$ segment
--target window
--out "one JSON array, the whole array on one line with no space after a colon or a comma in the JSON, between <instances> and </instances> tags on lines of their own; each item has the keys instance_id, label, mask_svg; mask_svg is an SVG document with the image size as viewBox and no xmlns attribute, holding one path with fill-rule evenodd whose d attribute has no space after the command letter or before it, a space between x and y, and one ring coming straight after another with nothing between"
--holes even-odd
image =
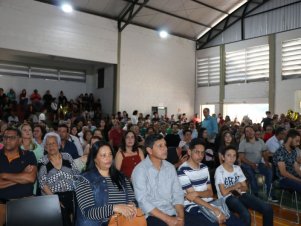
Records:
<instances>
[{"instance_id":1,"label":"window","mask_svg":"<svg viewBox=\"0 0 301 226\"><path fill-rule=\"evenodd\" d=\"M0 76L13 76L24 77L28 77L28 72L29 68L27 66L19 65L10 64L4 63L0 63Z\"/></svg>"},{"instance_id":2,"label":"window","mask_svg":"<svg viewBox=\"0 0 301 226\"><path fill-rule=\"evenodd\" d=\"M250 103L248 104L224 104L224 116L228 115L233 122L235 118L236 118L238 122L242 122L242 119L246 116L248 116L250 120L251 119L253 123L260 123L262 119L264 116L264 112L268 110L270 106L266 103Z\"/></svg>"},{"instance_id":3,"label":"window","mask_svg":"<svg viewBox=\"0 0 301 226\"><path fill-rule=\"evenodd\" d=\"M293 39L295 40L290 40L282 42L282 77L283 79L287 79L301 77L301 39Z\"/></svg>"},{"instance_id":4,"label":"window","mask_svg":"<svg viewBox=\"0 0 301 226\"><path fill-rule=\"evenodd\" d=\"M197 79L196 77L198 87L205 86L219 85L220 81L220 57L213 57L209 58L205 58L197 59L197 74L196 72Z\"/></svg>"},{"instance_id":5,"label":"window","mask_svg":"<svg viewBox=\"0 0 301 226\"><path fill-rule=\"evenodd\" d=\"M83 71L63 70L51 68L37 67L32 67L24 65L20 65L11 63L0 63L0 76L13 76L31 78L39 79L56 80L74 81L77 82L86 82L86 73Z\"/></svg>"},{"instance_id":6,"label":"window","mask_svg":"<svg viewBox=\"0 0 301 226\"><path fill-rule=\"evenodd\" d=\"M232 52L226 52L226 84L233 83L243 83L257 81L267 81L269 77L269 46L267 45L252 47Z\"/></svg>"}]
</instances>

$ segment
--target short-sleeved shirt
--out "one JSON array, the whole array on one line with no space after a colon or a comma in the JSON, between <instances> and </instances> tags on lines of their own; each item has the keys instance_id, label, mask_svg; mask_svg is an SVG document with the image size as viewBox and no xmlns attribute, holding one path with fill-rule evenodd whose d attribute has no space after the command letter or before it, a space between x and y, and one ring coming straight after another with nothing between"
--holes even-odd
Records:
<instances>
[{"instance_id":1,"label":"short-sleeved shirt","mask_svg":"<svg viewBox=\"0 0 301 226\"><path fill-rule=\"evenodd\" d=\"M123 134L122 130L118 130L114 128L110 130L109 133L109 140L112 140L113 146L114 147L119 147L121 143L123 135Z\"/></svg>"},{"instance_id":2,"label":"short-sleeved shirt","mask_svg":"<svg viewBox=\"0 0 301 226\"><path fill-rule=\"evenodd\" d=\"M266 144L265 144L263 140L259 139L254 142L255 143L247 142L246 139L244 139L240 142L239 147L239 153L243 153L245 154L245 158L250 161L257 164L261 162L262 156L262 152L267 150Z\"/></svg>"},{"instance_id":3,"label":"short-sleeved shirt","mask_svg":"<svg viewBox=\"0 0 301 226\"><path fill-rule=\"evenodd\" d=\"M293 175L297 177L299 177L297 173L295 172L294 168L294 164L296 160L297 156L297 150L295 149L290 152L287 151L284 146L280 146L282 147L276 151L273 156L273 164L276 166L278 165L278 162L284 162L286 167L286 171ZM280 173L279 167L274 167L276 168L276 174L278 178L283 178Z\"/></svg>"},{"instance_id":4,"label":"short-sleeved shirt","mask_svg":"<svg viewBox=\"0 0 301 226\"><path fill-rule=\"evenodd\" d=\"M208 168L205 164L201 163L200 162L199 169L194 169L186 162L185 162L179 167L177 172L180 183L184 191L192 187L195 191L206 191L208 188L208 184L210 184L210 177ZM193 209L191 208L199 208L198 205L193 202L188 201L190 200L185 199L184 203L185 209L188 213L189 212ZM204 201L209 202L213 200L213 198L209 197L211 198L202 198Z\"/></svg>"},{"instance_id":5,"label":"short-sleeved shirt","mask_svg":"<svg viewBox=\"0 0 301 226\"><path fill-rule=\"evenodd\" d=\"M240 166L236 165L233 165L233 171L231 172L227 171L223 166L224 165L220 165L216 170L215 175L215 184L217 191L218 198L226 198L232 194L228 194L227 196L223 196L221 193L219 186L219 184L223 184L225 188L227 188L233 186L239 182L247 181L246 180L246 178L241 169Z\"/></svg>"},{"instance_id":6,"label":"short-sleeved shirt","mask_svg":"<svg viewBox=\"0 0 301 226\"><path fill-rule=\"evenodd\" d=\"M282 143L281 141L277 139L275 135L273 136L269 139L268 139L266 143L268 151L271 151L269 152L274 153L281 147Z\"/></svg>"},{"instance_id":7,"label":"short-sleeved shirt","mask_svg":"<svg viewBox=\"0 0 301 226\"><path fill-rule=\"evenodd\" d=\"M25 151L19 150L19 157L9 162L7 157L4 152L4 150L0 150L0 173L19 173L23 172L25 168L29 165L37 166L37 161L33 152L29 151ZM0 189L0 199L10 200L11 199L16 199L31 196L33 195L33 187L34 183L30 183L26 184L17 184L6 188Z\"/></svg>"},{"instance_id":8,"label":"short-sleeved shirt","mask_svg":"<svg viewBox=\"0 0 301 226\"><path fill-rule=\"evenodd\" d=\"M74 143L69 141L70 140L66 140L66 142L64 148L62 148L61 152L64 152L69 154L74 159L76 159L80 157L78 153L77 149Z\"/></svg>"},{"instance_id":9,"label":"short-sleeved shirt","mask_svg":"<svg viewBox=\"0 0 301 226\"><path fill-rule=\"evenodd\" d=\"M74 190L73 185L73 178L74 176L79 174L79 172L71 156L67 153L61 153L62 157L62 166L60 169L56 169L52 164L47 155L40 159L39 162L40 168L38 173L38 177L41 189L42 188L43 190L43 188L46 184L53 193L61 192L72 191Z\"/></svg>"}]
</instances>

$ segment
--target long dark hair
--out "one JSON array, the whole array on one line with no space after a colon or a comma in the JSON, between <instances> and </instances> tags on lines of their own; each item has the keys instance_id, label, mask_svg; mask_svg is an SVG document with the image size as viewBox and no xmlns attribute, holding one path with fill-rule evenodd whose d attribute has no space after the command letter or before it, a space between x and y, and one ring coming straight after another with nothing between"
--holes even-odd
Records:
<instances>
[{"instance_id":1,"label":"long dark hair","mask_svg":"<svg viewBox=\"0 0 301 226\"><path fill-rule=\"evenodd\" d=\"M132 151L135 152L139 151L138 145L139 146L136 134L133 131L129 130L124 134L124 135L122 139L122 141L120 147L121 151L125 152L126 150L126 138L127 134L132 133L134 136L134 140L135 138L134 144L132 148Z\"/></svg>"},{"instance_id":2,"label":"long dark hair","mask_svg":"<svg viewBox=\"0 0 301 226\"><path fill-rule=\"evenodd\" d=\"M113 156L113 150L110 144L107 142L103 140L101 140L96 142L95 142L92 147L88 156L88 159L86 165L86 172L88 171L95 170L96 168L95 161L94 161L100 149L101 148L105 146L109 147L111 151L111 152ZM109 174L113 184L117 185L118 189L121 190L123 189L122 186L123 181L124 183L124 177L116 168L113 162L111 166L109 169Z\"/></svg>"},{"instance_id":3,"label":"long dark hair","mask_svg":"<svg viewBox=\"0 0 301 226\"><path fill-rule=\"evenodd\" d=\"M231 134L230 135L232 139L230 144L229 145L235 146L236 145L235 140L231 132L229 131L225 131L222 133L221 142L221 146L226 147L225 144L225 138L227 134Z\"/></svg>"}]
</instances>

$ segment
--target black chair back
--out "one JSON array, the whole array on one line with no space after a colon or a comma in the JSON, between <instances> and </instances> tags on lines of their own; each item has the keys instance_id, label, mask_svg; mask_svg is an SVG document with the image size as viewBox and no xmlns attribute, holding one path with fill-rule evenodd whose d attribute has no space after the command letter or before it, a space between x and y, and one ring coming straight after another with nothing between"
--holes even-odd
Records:
<instances>
[{"instance_id":1,"label":"black chair back","mask_svg":"<svg viewBox=\"0 0 301 226\"><path fill-rule=\"evenodd\" d=\"M59 200L57 195L47 195L43 196L33 197L24 198L16 200L9 201L7 204L7 209L6 226L63 226L61 210Z\"/></svg>"}]
</instances>

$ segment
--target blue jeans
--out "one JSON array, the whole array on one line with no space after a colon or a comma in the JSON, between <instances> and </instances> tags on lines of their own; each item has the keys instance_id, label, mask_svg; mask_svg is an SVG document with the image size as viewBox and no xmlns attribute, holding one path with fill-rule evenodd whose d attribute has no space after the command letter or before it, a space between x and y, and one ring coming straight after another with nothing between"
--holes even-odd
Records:
<instances>
[{"instance_id":1,"label":"blue jeans","mask_svg":"<svg viewBox=\"0 0 301 226\"><path fill-rule=\"evenodd\" d=\"M192 215L188 215L188 214L185 210L185 221L184 226L208 226L205 224L200 224L200 223L197 218L197 216ZM152 216L148 216L146 220L147 222L147 226L168 226L165 222L158 218Z\"/></svg>"},{"instance_id":2,"label":"blue jeans","mask_svg":"<svg viewBox=\"0 0 301 226\"><path fill-rule=\"evenodd\" d=\"M246 176L250 184L252 192L253 193L257 195L258 195L258 187L257 180L255 175L257 171L255 171L252 167L248 165L243 163L241 166L241 167L246 174ZM265 176L265 182L267 190L266 191L268 196L271 186L273 177L272 168L269 168L262 163L259 163L257 168L258 172L259 173Z\"/></svg>"},{"instance_id":3,"label":"blue jeans","mask_svg":"<svg viewBox=\"0 0 301 226\"><path fill-rule=\"evenodd\" d=\"M234 212L237 212L242 220L245 224L245 225L250 226L251 224L251 217L249 212L248 209L251 209L256 211L262 214L263 218L263 226L273 226L273 210L271 206L258 198L248 193L244 193L242 196L238 197L238 198L231 195L226 199L226 203L229 209Z\"/></svg>"},{"instance_id":4,"label":"blue jeans","mask_svg":"<svg viewBox=\"0 0 301 226\"><path fill-rule=\"evenodd\" d=\"M185 213L185 217L186 217L188 222L187 222L189 226L203 226L201 225L208 226L219 226L219 224L217 223L213 223L206 218L202 213L198 212L198 210L197 208L193 208L189 213L187 212ZM233 214L231 212L229 220L228 218L226 222L226 226L247 226L243 221ZM185 222L186 224L186 221Z\"/></svg>"},{"instance_id":5,"label":"blue jeans","mask_svg":"<svg viewBox=\"0 0 301 226\"><path fill-rule=\"evenodd\" d=\"M301 193L301 183L291 179L285 178L281 179L280 180L280 187L286 189L291 189L297 191L299 193Z\"/></svg>"},{"instance_id":6,"label":"blue jeans","mask_svg":"<svg viewBox=\"0 0 301 226\"><path fill-rule=\"evenodd\" d=\"M194 207L195 211L188 212L185 211L185 226L219 226L219 224L210 222L207 218L198 212L196 208L195 209ZM231 214L229 219L226 221L226 225L229 226L246 226L240 219L233 214ZM161 220L155 217L151 216L150 215L147 219L147 226L167 226L167 224Z\"/></svg>"}]
</instances>

